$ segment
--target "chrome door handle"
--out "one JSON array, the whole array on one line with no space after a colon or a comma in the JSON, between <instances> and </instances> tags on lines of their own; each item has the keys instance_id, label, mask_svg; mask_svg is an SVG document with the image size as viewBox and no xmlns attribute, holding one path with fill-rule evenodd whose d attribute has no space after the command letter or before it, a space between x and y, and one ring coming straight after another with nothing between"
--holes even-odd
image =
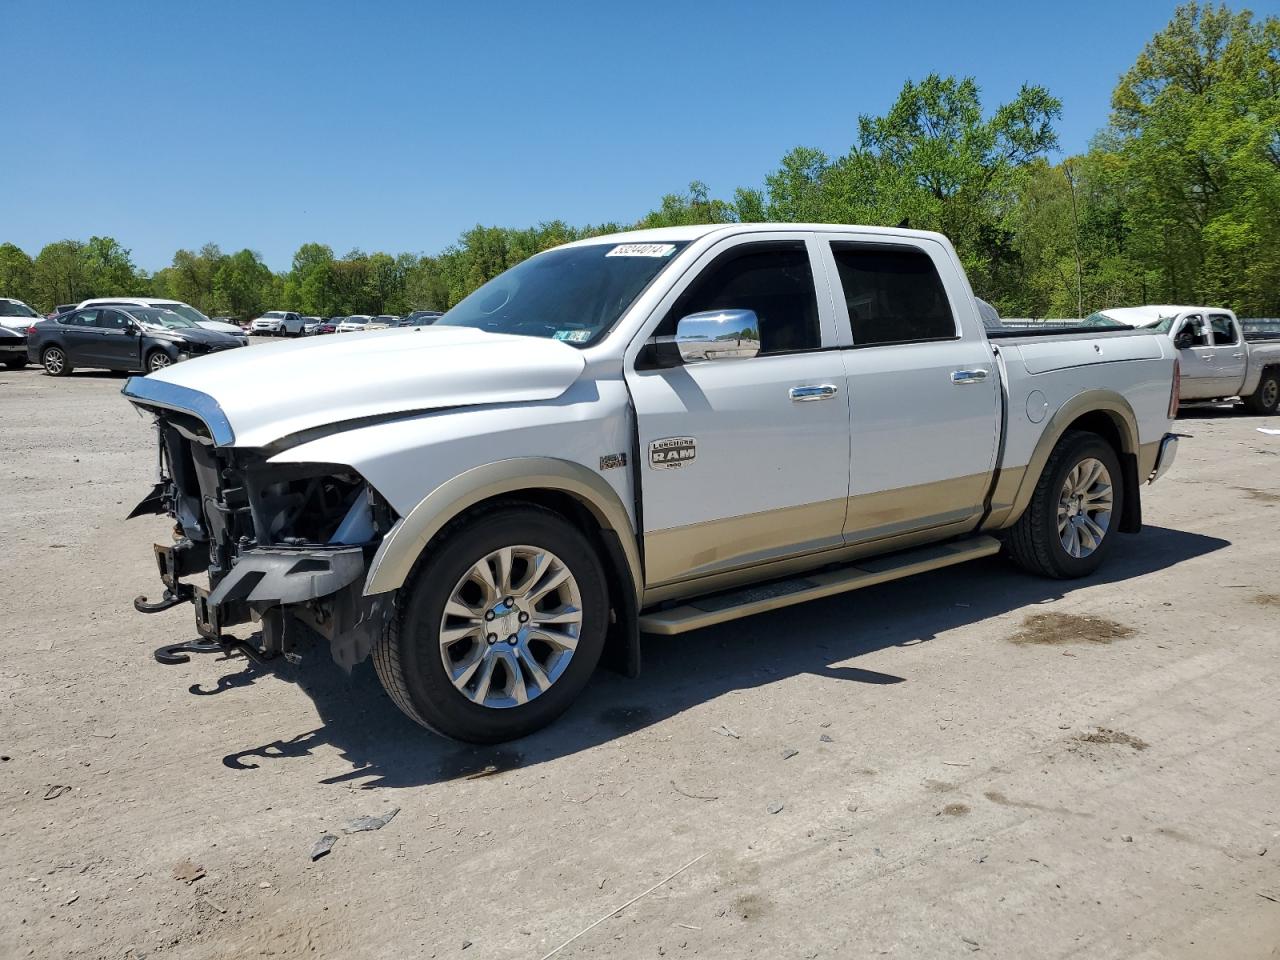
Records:
<instances>
[{"instance_id":1,"label":"chrome door handle","mask_svg":"<svg viewBox=\"0 0 1280 960\"><path fill-rule=\"evenodd\" d=\"M971 370L959 370L951 372L951 379L954 384L961 384L980 383L986 380L988 376L988 371L984 369L973 369Z\"/></svg>"},{"instance_id":2,"label":"chrome door handle","mask_svg":"<svg viewBox=\"0 0 1280 960\"><path fill-rule=\"evenodd\" d=\"M789 390L790 400L797 402L815 401L829 399L836 396L838 392L838 386L831 384L820 384L794 387Z\"/></svg>"},{"instance_id":3,"label":"chrome door handle","mask_svg":"<svg viewBox=\"0 0 1280 960\"><path fill-rule=\"evenodd\" d=\"M1238 359L1244 358L1245 354L1241 353L1236 353L1231 355L1233 358Z\"/></svg>"}]
</instances>

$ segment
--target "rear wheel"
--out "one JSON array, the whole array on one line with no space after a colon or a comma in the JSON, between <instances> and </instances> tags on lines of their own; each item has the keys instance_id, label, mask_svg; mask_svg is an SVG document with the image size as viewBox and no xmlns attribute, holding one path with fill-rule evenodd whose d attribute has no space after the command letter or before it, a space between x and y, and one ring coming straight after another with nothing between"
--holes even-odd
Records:
<instances>
[{"instance_id":1,"label":"rear wheel","mask_svg":"<svg viewBox=\"0 0 1280 960\"><path fill-rule=\"evenodd\" d=\"M149 374L166 368L172 364L171 358L163 350L155 350L146 358L146 369Z\"/></svg>"},{"instance_id":2,"label":"rear wheel","mask_svg":"<svg viewBox=\"0 0 1280 960\"><path fill-rule=\"evenodd\" d=\"M41 355L41 361L45 371L49 376L60 377L70 374L72 369L67 356L61 347L52 346L45 348Z\"/></svg>"},{"instance_id":3,"label":"rear wheel","mask_svg":"<svg viewBox=\"0 0 1280 960\"><path fill-rule=\"evenodd\" d=\"M1260 415L1274 415L1280 412L1280 368L1273 367L1263 371L1257 390L1249 397L1244 398L1244 406L1252 413Z\"/></svg>"},{"instance_id":4,"label":"rear wheel","mask_svg":"<svg viewBox=\"0 0 1280 960\"><path fill-rule=\"evenodd\" d=\"M1055 578L1078 578L1094 572L1110 553L1122 513L1124 494L1120 461L1114 449L1099 435L1082 431L1068 431L1061 439L1046 464L1027 509L1006 535L1005 548L1014 561L1028 571Z\"/></svg>"},{"instance_id":5,"label":"rear wheel","mask_svg":"<svg viewBox=\"0 0 1280 960\"><path fill-rule=\"evenodd\" d=\"M380 679L394 702L413 720L443 735L472 742L498 742L524 736L550 723L572 703L590 678L603 649L608 611L606 580L595 552L585 536L555 513L535 506L510 506L483 514L450 533L418 568L403 591L396 615L373 650L374 664Z\"/></svg>"}]
</instances>

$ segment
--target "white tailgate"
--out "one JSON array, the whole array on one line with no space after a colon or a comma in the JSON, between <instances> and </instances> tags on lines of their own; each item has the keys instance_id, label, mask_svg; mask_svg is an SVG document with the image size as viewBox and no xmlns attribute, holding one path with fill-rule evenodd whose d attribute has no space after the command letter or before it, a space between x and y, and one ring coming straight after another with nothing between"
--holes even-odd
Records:
<instances>
[{"instance_id":1,"label":"white tailgate","mask_svg":"<svg viewBox=\"0 0 1280 960\"><path fill-rule=\"evenodd\" d=\"M1157 359L1161 357L1161 347L1155 335L1139 336L1086 338L1074 340L1061 340L1053 339L1041 342L1026 342L1018 345L1028 373L1038 374L1060 369L1126 360Z\"/></svg>"}]
</instances>

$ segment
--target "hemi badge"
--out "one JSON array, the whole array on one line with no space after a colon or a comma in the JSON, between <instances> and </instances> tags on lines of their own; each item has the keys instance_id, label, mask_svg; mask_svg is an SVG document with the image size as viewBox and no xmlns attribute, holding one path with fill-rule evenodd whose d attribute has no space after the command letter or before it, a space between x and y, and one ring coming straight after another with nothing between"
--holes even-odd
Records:
<instances>
[{"instance_id":1,"label":"hemi badge","mask_svg":"<svg viewBox=\"0 0 1280 960\"><path fill-rule=\"evenodd\" d=\"M615 468L624 467L627 465L627 457L626 453L616 453L605 455L600 457L599 466L600 471L603 471Z\"/></svg>"}]
</instances>

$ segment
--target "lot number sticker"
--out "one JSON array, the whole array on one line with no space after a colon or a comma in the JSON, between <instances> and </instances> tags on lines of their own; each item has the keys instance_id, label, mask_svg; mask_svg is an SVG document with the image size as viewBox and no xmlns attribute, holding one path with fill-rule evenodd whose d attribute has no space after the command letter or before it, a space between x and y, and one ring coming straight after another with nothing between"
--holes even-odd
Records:
<instances>
[{"instance_id":1,"label":"lot number sticker","mask_svg":"<svg viewBox=\"0 0 1280 960\"><path fill-rule=\"evenodd\" d=\"M670 256L676 249L673 244L649 243L630 243L616 246L605 255L609 257L621 256L634 257L647 257L664 258Z\"/></svg>"}]
</instances>

